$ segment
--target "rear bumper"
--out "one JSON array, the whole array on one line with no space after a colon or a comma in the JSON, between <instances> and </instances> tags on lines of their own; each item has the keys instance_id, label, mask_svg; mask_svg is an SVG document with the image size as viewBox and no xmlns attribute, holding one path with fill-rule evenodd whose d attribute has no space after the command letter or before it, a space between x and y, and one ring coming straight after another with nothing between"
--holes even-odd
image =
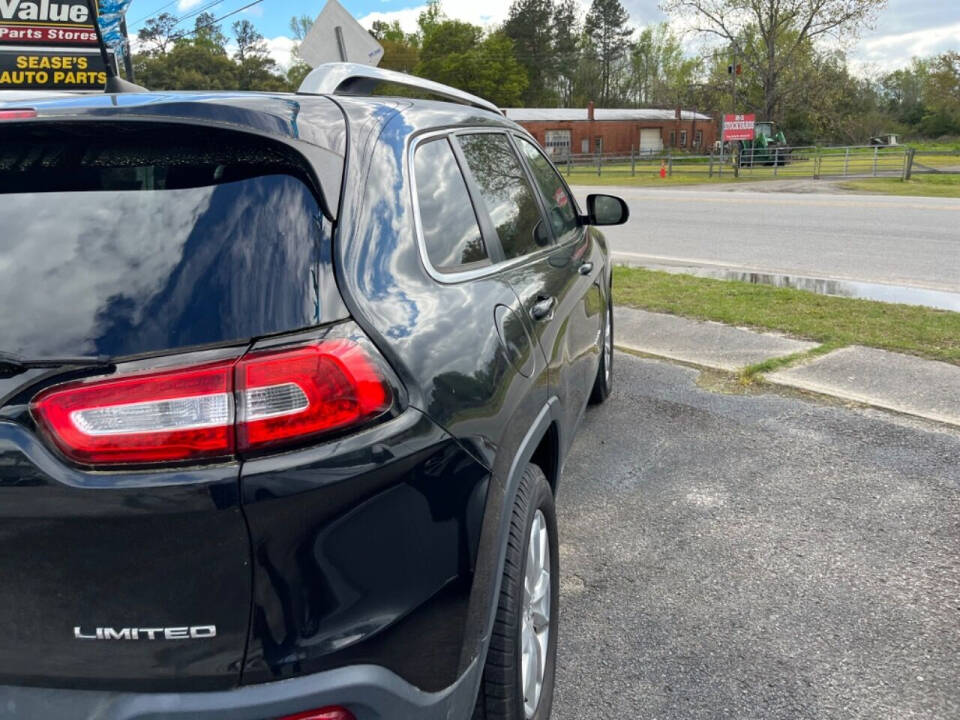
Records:
<instances>
[{"instance_id":1,"label":"rear bumper","mask_svg":"<svg viewBox=\"0 0 960 720\"><path fill-rule=\"evenodd\" d=\"M360 720L468 720L471 716L479 681L479 664L475 661L452 686L436 693L424 693L385 668L369 665L352 666L287 680L243 687L228 691L193 693L120 693L96 691L0 686L0 718L46 718L51 720L263 720L336 704L348 709Z\"/></svg>"}]
</instances>

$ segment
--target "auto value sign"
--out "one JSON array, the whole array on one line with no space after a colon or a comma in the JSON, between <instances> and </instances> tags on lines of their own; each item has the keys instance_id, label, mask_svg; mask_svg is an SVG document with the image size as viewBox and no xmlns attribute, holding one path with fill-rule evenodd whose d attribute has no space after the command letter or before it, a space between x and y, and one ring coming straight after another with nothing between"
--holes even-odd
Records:
<instances>
[{"instance_id":1,"label":"auto value sign","mask_svg":"<svg viewBox=\"0 0 960 720\"><path fill-rule=\"evenodd\" d=\"M81 45L96 45L96 37L92 24L90 13L85 0L0 0L0 44Z\"/></svg>"},{"instance_id":2,"label":"auto value sign","mask_svg":"<svg viewBox=\"0 0 960 720\"><path fill-rule=\"evenodd\" d=\"M50 89L101 90L106 82L106 72L98 49L77 48L73 50L22 48L17 49L0 47L0 90L21 89Z\"/></svg>"},{"instance_id":3,"label":"auto value sign","mask_svg":"<svg viewBox=\"0 0 960 720\"><path fill-rule=\"evenodd\" d=\"M740 115L728 114L724 116L724 121L722 137L723 141L738 141L753 140L755 137L755 114L750 114Z\"/></svg>"}]
</instances>

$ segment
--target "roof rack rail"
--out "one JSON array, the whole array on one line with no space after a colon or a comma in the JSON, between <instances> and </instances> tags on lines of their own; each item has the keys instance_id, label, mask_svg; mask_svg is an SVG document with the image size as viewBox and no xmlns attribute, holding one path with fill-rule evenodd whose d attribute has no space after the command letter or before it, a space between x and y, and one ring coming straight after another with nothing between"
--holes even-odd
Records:
<instances>
[{"instance_id":1,"label":"roof rack rail","mask_svg":"<svg viewBox=\"0 0 960 720\"><path fill-rule=\"evenodd\" d=\"M484 99L449 86L412 75L355 63L341 62L322 64L312 70L299 87L298 94L347 94L364 95L371 94L375 87L382 83L390 83L421 90L453 102L503 114L496 105Z\"/></svg>"}]
</instances>

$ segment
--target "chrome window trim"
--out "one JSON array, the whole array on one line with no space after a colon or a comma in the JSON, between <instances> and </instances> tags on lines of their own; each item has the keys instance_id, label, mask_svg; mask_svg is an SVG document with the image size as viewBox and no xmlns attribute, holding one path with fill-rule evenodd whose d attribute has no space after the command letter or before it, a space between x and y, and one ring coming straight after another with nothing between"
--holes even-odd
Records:
<instances>
[{"instance_id":1,"label":"chrome window trim","mask_svg":"<svg viewBox=\"0 0 960 720\"><path fill-rule=\"evenodd\" d=\"M533 253L497 263L492 262L483 267L463 271L445 272L434 267L430 261L423 232L415 172L414 157L417 147L421 144L442 137L454 138L459 135L478 134L498 134L507 136L508 142L512 128L490 127L450 128L428 132L416 136L410 142L407 154L407 171L410 179L411 197L417 247L423 265L431 279L444 284L455 284L496 274L542 258L563 245L554 243ZM490 254L488 238L484 238L489 258ZM519 162L523 163L523 158L518 158ZM536 188L530 188L536 193Z\"/></svg>"}]
</instances>

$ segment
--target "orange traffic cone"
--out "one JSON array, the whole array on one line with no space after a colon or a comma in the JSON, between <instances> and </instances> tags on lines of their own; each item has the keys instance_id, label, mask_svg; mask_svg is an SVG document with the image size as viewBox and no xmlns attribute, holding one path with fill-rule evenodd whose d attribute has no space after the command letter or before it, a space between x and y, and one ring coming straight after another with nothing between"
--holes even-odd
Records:
<instances>
[{"instance_id":1,"label":"orange traffic cone","mask_svg":"<svg viewBox=\"0 0 960 720\"><path fill-rule=\"evenodd\" d=\"M661 163L661 167L659 173L660 178L666 178L667 174L667 170L666 165L664 160L662 160Z\"/></svg>"}]
</instances>

